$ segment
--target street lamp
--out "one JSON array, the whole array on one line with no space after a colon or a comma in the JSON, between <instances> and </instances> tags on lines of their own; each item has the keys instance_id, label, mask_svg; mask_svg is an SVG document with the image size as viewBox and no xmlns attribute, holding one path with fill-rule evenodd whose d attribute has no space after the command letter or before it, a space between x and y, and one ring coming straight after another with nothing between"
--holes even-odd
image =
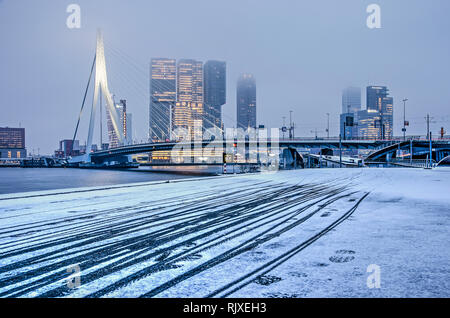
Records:
<instances>
[{"instance_id":1,"label":"street lamp","mask_svg":"<svg viewBox=\"0 0 450 318\"><path fill-rule=\"evenodd\" d=\"M406 97L404 100L403 98L404 108L404 118L403 127L402 132L403 130L404 141L406 141L406 127L407 123L406 120L406 103L408 100Z\"/></svg>"},{"instance_id":2,"label":"street lamp","mask_svg":"<svg viewBox=\"0 0 450 318\"><path fill-rule=\"evenodd\" d=\"M329 121L330 113L326 113L327 115L327 131L326 129L327 135L327 139L329 139Z\"/></svg>"}]
</instances>

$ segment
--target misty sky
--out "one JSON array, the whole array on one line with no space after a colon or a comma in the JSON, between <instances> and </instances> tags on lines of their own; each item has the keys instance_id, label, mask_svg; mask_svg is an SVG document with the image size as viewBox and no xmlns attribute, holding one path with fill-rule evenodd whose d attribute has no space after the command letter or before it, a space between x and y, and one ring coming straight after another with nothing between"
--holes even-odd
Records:
<instances>
[{"instance_id":1,"label":"misty sky","mask_svg":"<svg viewBox=\"0 0 450 318\"><path fill-rule=\"evenodd\" d=\"M128 110L133 114L133 130L137 140L146 140L148 131L148 66L151 57L192 58L200 60L217 59L227 61L227 103L223 108L225 126L235 126L236 102L236 80L241 72L253 73L257 82L257 122L270 127L281 127L283 116L289 117L289 110L293 110L297 126L296 135L313 136L316 128L320 137L325 135L327 112L331 114L331 135L338 135L341 89L350 85L363 87L363 107L365 107L365 85L388 85L394 100L395 135L400 135L403 113L402 98L408 97L407 116L411 123L408 134L424 134L426 127L424 118L428 112L433 116L432 130L436 134L442 125L450 132L450 0L369 0L301 0L221 0L161 0L157 1L93 0L0 0L0 109L0 126L26 127L27 150L50 154L58 147L58 140L72 138L95 49L96 29L100 27L104 33L110 89L118 99L128 99ZM366 7L374 2L381 6L382 29L368 29ZM71 2L81 5L81 29L68 29L66 8ZM84 112L79 137L83 144L86 138L89 112ZM92 91L89 92L88 107L92 102ZM99 140L97 127L95 142Z\"/></svg>"}]
</instances>

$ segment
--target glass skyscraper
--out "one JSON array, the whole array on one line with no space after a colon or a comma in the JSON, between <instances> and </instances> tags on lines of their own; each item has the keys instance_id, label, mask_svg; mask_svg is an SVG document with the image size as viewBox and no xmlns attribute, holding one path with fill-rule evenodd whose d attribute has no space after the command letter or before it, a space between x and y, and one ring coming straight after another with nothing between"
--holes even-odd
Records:
<instances>
[{"instance_id":1,"label":"glass skyscraper","mask_svg":"<svg viewBox=\"0 0 450 318\"><path fill-rule=\"evenodd\" d=\"M171 125L171 113L176 101L176 59L160 58L155 58L151 60L150 73L150 96L149 119L149 139L154 142L161 141L165 141L170 139Z\"/></svg>"},{"instance_id":2,"label":"glass skyscraper","mask_svg":"<svg viewBox=\"0 0 450 318\"><path fill-rule=\"evenodd\" d=\"M346 87L342 92L342 112L340 118L340 134L343 139L351 139L357 136L357 129L356 120L357 114L361 109L361 89L357 87Z\"/></svg>"},{"instance_id":3,"label":"glass skyscraper","mask_svg":"<svg viewBox=\"0 0 450 318\"><path fill-rule=\"evenodd\" d=\"M386 86L368 86L366 89L366 94L367 110L362 110L357 112L358 132L358 137L364 139L393 139L393 98L388 96L389 95L389 91Z\"/></svg>"},{"instance_id":4,"label":"glass skyscraper","mask_svg":"<svg viewBox=\"0 0 450 318\"><path fill-rule=\"evenodd\" d=\"M237 85L237 128L241 128L245 130L249 128L256 128L256 82L254 77L250 74L242 74L238 80Z\"/></svg>"},{"instance_id":5,"label":"glass skyscraper","mask_svg":"<svg viewBox=\"0 0 450 318\"><path fill-rule=\"evenodd\" d=\"M226 62L210 60L204 64L204 104L205 108L204 117L204 128L217 127L222 128L222 123L221 108L226 102Z\"/></svg>"},{"instance_id":6,"label":"glass skyscraper","mask_svg":"<svg viewBox=\"0 0 450 318\"><path fill-rule=\"evenodd\" d=\"M367 109L381 111L382 104L382 100L383 98L388 96L388 91L387 87L383 86L368 86L366 89L366 97Z\"/></svg>"},{"instance_id":7,"label":"glass skyscraper","mask_svg":"<svg viewBox=\"0 0 450 318\"><path fill-rule=\"evenodd\" d=\"M372 139L370 140L380 139L380 113L375 110L368 109L357 112L358 125L357 127L358 135L357 137L361 139Z\"/></svg>"},{"instance_id":8,"label":"glass skyscraper","mask_svg":"<svg viewBox=\"0 0 450 318\"><path fill-rule=\"evenodd\" d=\"M348 87L342 91L342 114L349 113L355 113L361 110L361 88L355 87Z\"/></svg>"},{"instance_id":9,"label":"glass skyscraper","mask_svg":"<svg viewBox=\"0 0 450 318\"><path fill-rule=\"evenodd\" d=\"M388 96L389 95L389 91L386 86L368 86L366 91L367 99L367 110L376 111L378 112L379 120L378 124L379 132L379 138L384 139L393 139L393 98Z\"/></svg>"},{"instance_id":10,"label":"glass skyscraper","mask_svg":"<svg viewBox=\"0 0 450 318\"><path fill-rule=\"evenodd\" d=\"M190 59L182 59L178 61L177 80L177 102L186 102L203 103L203 62Z\"/></svg>"},{"instance_id":11,"label":"glass skyscraper","mask_svg":"<svg viewBox=\"0 0 450 318\"><path fill-rule=\"evenodd\" d=\"M129 121L127 118L128 114L127 113L127 109L126 100L120 100L120 104L115 104L115 106L119 121L118 126L119 131L124 137L123 143L127 143L129 140L127 136L128 128L127 130L127 125ZM107 118L107 129L109 141L109 148L115 148L124 145L118 141L119 139L114 128L111 115L108 109L106 112Z\"/></svg>"},{"instance_id":12,"label":"glass skyscraper","mask_svg":"<svg viewBox=\"0 0 450 318\"><path fill-rule=\"evenodd\" d=\"M203 62L190 59L183 59L178 61L177 70L177 100L173 112L172 126L173 130L180 128L188 130L191 137L201 139L200 135L201 135L203 127L203 104L204 100L203 93ZM177 135L172 137L178 139L181 137Z\"/></svg>"}]
</instances>

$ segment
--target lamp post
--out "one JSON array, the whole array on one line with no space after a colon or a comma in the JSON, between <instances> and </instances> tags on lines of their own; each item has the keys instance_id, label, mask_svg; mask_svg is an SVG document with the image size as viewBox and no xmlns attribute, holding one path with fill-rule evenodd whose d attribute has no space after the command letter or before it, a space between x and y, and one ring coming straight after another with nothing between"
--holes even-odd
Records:
<instances>
[{"instance_id":1,"label":"lamp post","mask_svg":"<svg viewBox=\"0 0 450 318\"><path fill-rule=\"evenodd\" d=\"M404 114L403 129L402 128L403 133L404 141L406 141L406 103L408 100L406 97L404 100L403 98L404 110Z\"/></svg>"},{"instance_id":2,"label":"lamp post","mask_svg":"<svg viewBox=\"0 0 450 318\"><path fill-rule=\"evenodd\" d=\"M292 121L292 115L293 111L292 110L288 112L290 112L290 124L289 133L289 137L291 140L294 139L294 123Z\"/></svg>"}]
</instances>

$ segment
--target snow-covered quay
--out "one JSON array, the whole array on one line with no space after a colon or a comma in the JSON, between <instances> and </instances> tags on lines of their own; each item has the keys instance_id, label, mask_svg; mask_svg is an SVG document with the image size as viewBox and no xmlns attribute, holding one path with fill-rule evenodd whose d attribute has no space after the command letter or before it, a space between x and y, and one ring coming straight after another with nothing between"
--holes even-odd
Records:
<instances>
[{"instance_id":1,"label":"snow-covered quay","mask_svg":"<svg viewBox=\"0 0 450 318\"><path fill-rule=\"evenodd\" d=\"M0 297L450 297L450 170L396 169L321 169L197 179L189 181L157 182L120 186L0 195ZM374 264L380 269L379 288L369 288L367 282ZM80 269L80 284L71 276Z\"/></svg>"}]
</instances>

